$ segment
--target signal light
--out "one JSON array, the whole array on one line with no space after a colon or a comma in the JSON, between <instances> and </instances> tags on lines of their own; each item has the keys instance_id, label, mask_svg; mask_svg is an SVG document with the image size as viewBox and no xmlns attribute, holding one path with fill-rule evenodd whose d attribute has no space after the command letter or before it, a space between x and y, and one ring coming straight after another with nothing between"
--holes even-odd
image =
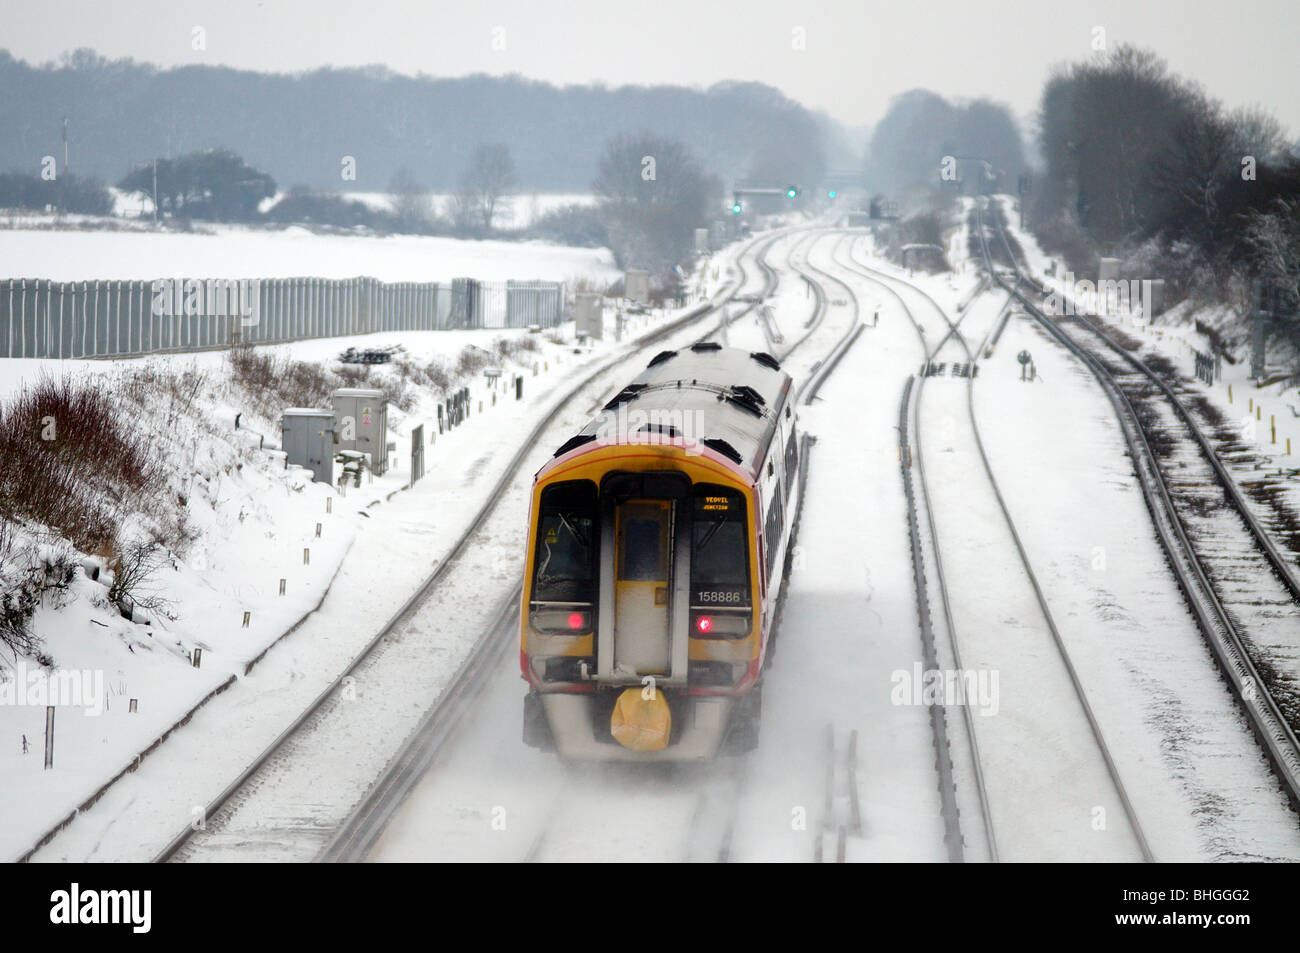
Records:
<instances>
[{"instance_id":1,"label":"signal light","mask_svg":"<svg viewBox=\"0 0 1300 953\"><path fill-rule=\"evenodd\" d=\"M737 202L732 206L731 210L733 214L740 214L742 211L742 207L741 203Z\"/></svg>"},{"instance_id":2,"label":"signal light","mask_svg":"<svg viewBox=\"0 0 1300 953\"><path fill-rule=\"evenodd\" d=\"M578 612L574 612L569 615L568 622L570 629L575 630L579 630L585 628L586 619L585 614Z\"/></svg>"},{"instance_id":3,"label":"signal light","mask_svg":"<svg viewBox=\"0 0 1300 953\"><path fill-rule=\"evenodd\" d=\"M697 625L700 632L707 633L712 629L713 625L712 618L705 616L700 618L699 619Z\"/></svg>"},{"instance_id":4,"label":"signal light","mask_svg":"<svg viewBox=\"0 0 1300 953\"><path fill-rule=\"evenodd\" d=\"M836 190L828 190L828 198L833 199L835 198L837 194Z\"/></svg>"},{"instance_id":5,"label":"signal light","mask_svg":"<svg viewBox=\"0 0 1300 953\"><path fill-rule=\"evenodd\" d=\"M798 188L795 186L789 186L786 191L786 197L794 199L798 194Z\"/></svg>"}]
</instances>

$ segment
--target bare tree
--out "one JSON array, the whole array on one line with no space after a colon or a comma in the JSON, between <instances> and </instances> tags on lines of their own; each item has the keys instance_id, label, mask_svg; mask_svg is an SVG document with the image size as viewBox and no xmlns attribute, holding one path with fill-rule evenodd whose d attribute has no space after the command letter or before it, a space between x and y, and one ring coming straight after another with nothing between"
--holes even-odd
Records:
<instances>
[{"instance_id":1,"label":"bare tree","mask_svg":"<svg viewBox=\"0 0 1300 953\"><path fill-rule=\"evenodd\" d=\"M403 226L424 231L431 222L433 210L431 200L427 190L407 168L403 167L396 172L390 182L389 187L393 213Z\"/></svg>"},{"instance_id":2,"label":"bare tree","mask_svg":"<svg viewBox=\"0 0 1300 953\"><path fill-rule=\"evenodd\" d=\"M1244 238L1254 257L1257 273L1282 292L1290 305L1300 298L1300 199L1288 200L1278 198L1268 210L1252 214L1247 221Z\"/></svg>"},{"instance_id":3,"label":"bare tree","mask_svg":"<svg viewBox=\"0 0 1300 953\"><path fill-rule=\"evenodd\" d=\"M1282 154L1288 145L1285 129L1277 118L1263 106L1255 105L1236 109L1230 113L1228 119L1232 129L1234 150L1241 156L1253 156L1260 161Z\"/></svg>"},{"instance_id":4,"label":"bare tree","mask_svg":"<svg viewBox=\"0 0 1300 953\"><path fill-rule=\"evenodd\" d=\"M509 196L517 181L516 170L508 145L499 144L482 144L476 147L462 176L453 199L453 219L461 219L490 232L498 214L508 209Z\"/></svg>"},{"instance_id":5,"label":"bare tree","mask_svg":"<svg viewBox=\"0 0 1300 953\"><path fill-rule=\"evenodd\" d=\"M705 172L688 148L677 140L650 134L611 138L600 161L593 189L599 200L599 208L619 262L657 270L672 266L689 253L694 228L707 220L710 203L720 194L720 183Z\"/></svg>"}]
</instances>

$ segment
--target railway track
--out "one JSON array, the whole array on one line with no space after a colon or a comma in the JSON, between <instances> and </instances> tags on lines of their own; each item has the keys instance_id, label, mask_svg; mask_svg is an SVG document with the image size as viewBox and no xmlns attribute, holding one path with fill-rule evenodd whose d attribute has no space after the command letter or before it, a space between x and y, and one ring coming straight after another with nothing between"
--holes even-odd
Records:
<instances>
[{"instance_id":1,"label":"railway track","mask_svg":"<svg viewBox=\"0 0 1300 953\"><path fill-rule=\"evenodd\" d=\"M341 778L319 776L326 768L285 771L287 763L329 765L335 755L329 740L339 732L346 736L357 731L349 722L348 709L362 696L373 724L376 705L399 709L410 702L399 697L364 697L368 681L381 682L372 668L385 657L391 667L418 664L419 645L420 627L440 618L453 625L481 608L456 599L470 580L494 576L501 555L493 543L493 533L502 531L510 518L502 515L502 502L545 430L578 404L600 378L620 371L627 361L699 320L722 310L739 288L739 284L641 339L635 352L608 360L574 384L519 446L477 514L434 571L323 692L222 791L198 812L198 820L177 833L155 857L155 862L241 855L251 848L261 850L261 856L311 859L328 843L353 801L340 805L329 796ZM445 686L449 706L460 704L463 687L473 681L467 674L485 662L482 645L491 639L479 639L461 671ZM286 790L276 790L283 777L301 779ZM487 629L507 624L499 611ZM441 599L441 612L430 612Z\"/></svg>"},{"instance_id":2,"label":"railway track","mask_svg":"<svg viewBox=\"0 0 1300 953\"><path fill-rule=\"evenodd\" d=\"M850 249L850 266L897 302L916 330L924 358L916 386L906 388L900 414L900 454L905 468L914 460L926 520L916 518L914 496L908 492L914 559L924 557L917 536L927 532L948 641L942 646L934 636L928 609L921 607L929 586L917 594L926 662L947 656L957 677L957 697L969 754L969 775L976 797L984 860L1029 859L1045 843L1063 857L1099 847L1110 859L1154 859L1132 801L1035 573L986 453L974 409L973 390L980 356L997 326L995 320L975 348L960 327L971 312L968 308L955 322L937 302L917 286L860 262ZM995 665L998 658L1020 661L1041 652L1046 635L1057 663L1040 666L1033 687L1022 685L1016 701L1028 712L1025 718L1004 718L980 731L965 690L966 662L981 660L990 668L1014 672L1016 665ZM945 350L957 346L964 361L966 437L955 432L939 435L947 452L938 457L937 481L924 447L930 436L923 414L926 385ZM1088 804L1108 803L1101 789L1108 786L1124 817L1131 840L1101 844L1080 816L1071 827L1045 814L1037 825L1015 811L1025 782L1044 800L1085 787ZM1006 585L998 602L997 618L953 597L950 581L988 569L989 551L979 544L1004 533L1016 554L997 575ZM957 803L958 771L952 759L946 721L932 716L949 859L969 859ZM1028 776L1021 763L988 765L992 754L1008 750L1034 751L1047 727L1058 750ZM989 508L970 504L969 463L978 463L995 506ZM940 321L937 344L928 344L926 324L913 310L899 288L919 297ZM938 511L945 509L936 488L962 487L960 507L946 506L945 535L940 539ZM1058 800L1062 815L1082 807L1082 800ZM1009 582L1021 578L1029 585L1015 593ZM1088 737L1088 752L1067 743ZM954 538L966 545L946 548L941 540ZM995 512L1000 529L982 515ZM924 571L916 572L917 580L924 586ZM1070 697L1077 706L1059 701Z\"/></svg>"},{"instance_id":3,"label":"railway track","mask_svg":"<svg viewBox=\"0 0 1300 953\"><path fill-rule=\"evenodd\" d=\"M983 208L976 203L976 223L987 264L996 281L1022 303L1040 327L1088 368L1103 388L1119 420L1162 549L1206 641L1294 809L1300 811L1300 590L1293 564L1281 553L1196 418L1213 408L1165 367L1160 370L1134 353L1137 345L1083 314L1066 321L1046 314L1040 302L1047 291L1023 271L998 216L992 222L1016 280L995 273Z\"/></svg>"},{"instance_id":4,"label":"railway track","mask_svg":"<svg viewBox=\"0 0 1300 953\"><path fill-rule=\"evenodd\" d=\"M470 660L458 675L455 707L439 707L428 714L379 779L317 855L318 861L351 862L367 859L418 780L437 766L456 728L482 690L483 683L513 645L518 621L516 588L515 611L502 613L503 626L494 626L479 643L485 647L479 660ZM690 780L698 789L690 797L690 810L684 812L686 832L683 848L684 859L724 861L731 859L739 809L745 790L747 758L728 759L720 770L721 777L705 775ZM566 846L601 814L604 798L583 798L584 785L573 777L597 769L571 765L562 782L552 794L540 828L529 839L522 859L535 862L555 853L557 844ZM794 400L808 403L860 332L857 301L850 287L844 286L853 301L852 323L800 384ZM648 783L658 787L664 779L637 769L645 766L602 766L600 780L629 786L629 793ZM804 332L782 356L782 361L805 342L822 323L826 308L824 295L819 295ZM765 242L755 258L765 276L763 292L776 288L776 273L765 257L781 235ZM799 480L806 481L809 446L805 437ZM670 781L687 769L675 768L668 771ZM558 835L566 830L572 831L568 838ZM819 238L813 234L809 247Z\"/></svg>"}]
</instances>

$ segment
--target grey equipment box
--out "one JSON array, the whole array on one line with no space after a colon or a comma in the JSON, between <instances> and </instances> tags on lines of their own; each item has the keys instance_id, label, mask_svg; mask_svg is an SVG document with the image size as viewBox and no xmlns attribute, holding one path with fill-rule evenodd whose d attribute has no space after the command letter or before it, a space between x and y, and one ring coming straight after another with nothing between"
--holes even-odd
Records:
<instances>
[{"instance_id":1,"label":"grey equipment box","mask_svg":"<svg viewBox=\"0 0 1300 953\"><path fill-rule=\"evenodd\" d=\"M387 432L386 405L382 391L362 388L340 388L333 393L332 398L337 437L336 446L338 450L352 450L367 454L370 458L371 470L380 476L386 471L387 457Z\"/></svg>"},{"instance_id":2,"label":"grey equipment box","mask_svg":"<svg viewBox=\"0 0 1300 953\"><path fill-rule=\"evenodd\" d=\"M603 298L598 293L576 293L575 304L575 332L577 336L598 340L603 338Z\"/></svg>"},{"instance_id":3,"label":"grey equipment box","mask_svg":"<svg viewBox=\"0 0 1300 953\"><path fill-rule=\"evenodd\" d=\"M332 486L334 442L334 414L331 410L304 408L288 408L282 412L281 428L282 432L282 446L286 454L286 463L304 467L312 472L314 480Z\"/></svg>"},{"instance_id":4,"label":"grey equipment box","mask_svg":"<svg viewBox=\"0 0 1300 953\"><path fill-rule=\"evenodd\" d=\"M644 270L628 270L625 274L625 297L630 301L641 304L648 304L650 291L649 282L649 272Z\"/></svg>"}]
</instances>

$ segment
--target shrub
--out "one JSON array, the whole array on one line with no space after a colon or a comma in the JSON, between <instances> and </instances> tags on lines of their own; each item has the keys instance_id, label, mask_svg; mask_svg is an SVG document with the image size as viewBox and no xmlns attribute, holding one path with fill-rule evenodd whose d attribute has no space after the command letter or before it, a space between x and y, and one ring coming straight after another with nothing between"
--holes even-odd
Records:
<instances>
[{"instance_id":1,"label":"shrub","mask_svg":"<svg viewBox=\"0 0 1300 953\"><path fill-rule=\"evenodd\" d=\"M129 509L157 516L167 483L162 457L139 428L133 428L103 382L43 377L0 407L0 456L7 470L0 484L0 518L39 524L64 537L85 553L103 549L116 535L122 513Z\"/></svg>"}]
</instances>

